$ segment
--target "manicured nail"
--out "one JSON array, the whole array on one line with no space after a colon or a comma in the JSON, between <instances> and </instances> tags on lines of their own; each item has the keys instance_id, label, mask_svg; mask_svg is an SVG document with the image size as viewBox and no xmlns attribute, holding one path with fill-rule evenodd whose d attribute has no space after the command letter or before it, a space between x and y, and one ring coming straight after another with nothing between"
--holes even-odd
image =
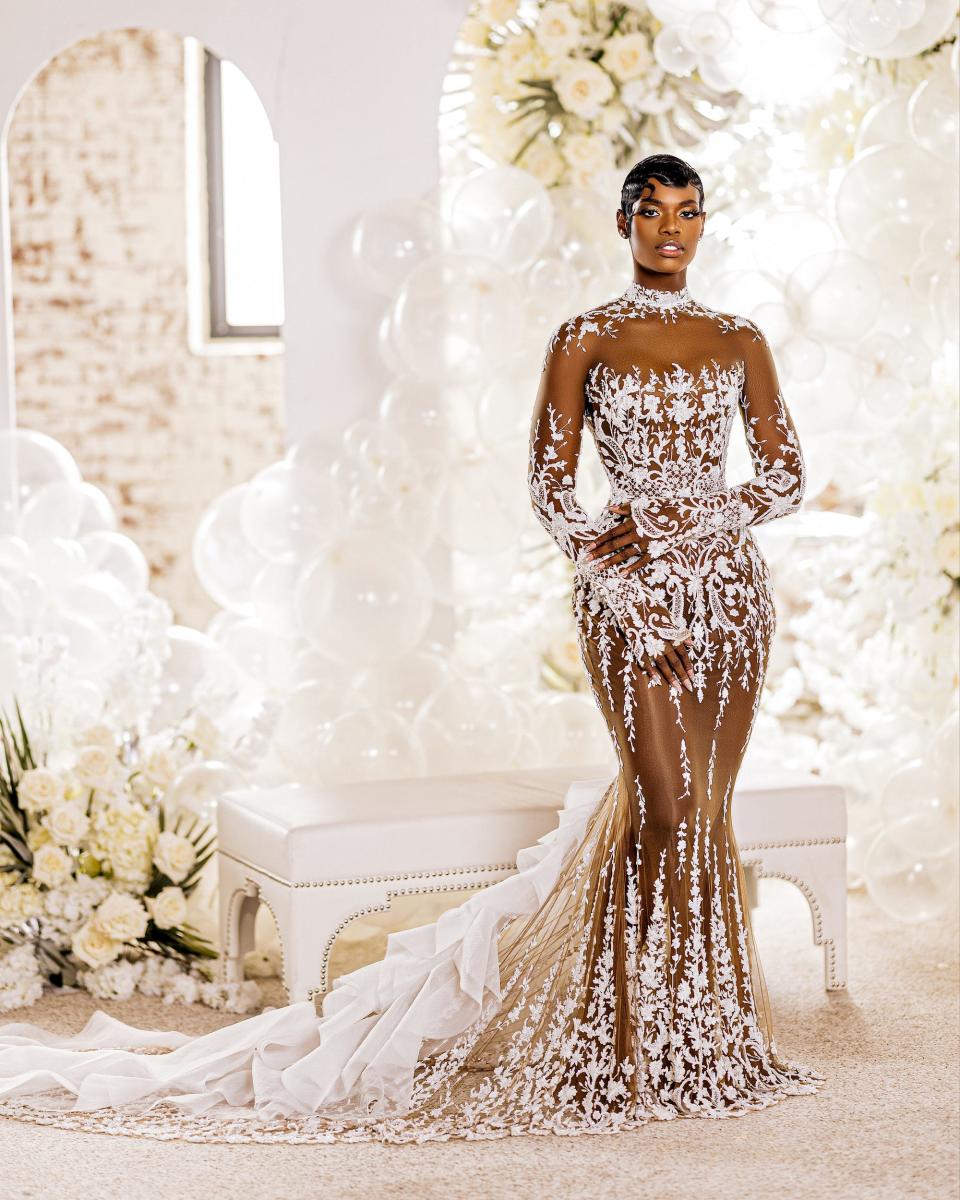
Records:
<instances>
[{"instance_id":1,"label":"manicured nail","mask_svg":"<svg viewBox=\"0 0 960 1200\"><path fill-rule=\"evenodd\" d=\"M684 680L684 685L688 691L693 691L692 683L691 683L689 678Z\"/></svg>"}]
</instances>

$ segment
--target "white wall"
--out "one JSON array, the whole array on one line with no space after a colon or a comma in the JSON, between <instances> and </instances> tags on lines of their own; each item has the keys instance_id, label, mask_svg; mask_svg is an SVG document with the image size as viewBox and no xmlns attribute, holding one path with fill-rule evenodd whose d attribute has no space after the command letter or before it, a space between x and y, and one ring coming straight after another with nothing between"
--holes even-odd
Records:
<instances>
[{"instance_id":1,"label":"white wall","mask_svg":"<svg viewBox=\"0 0 960 1200\"><path fill-rule=\"evenodd\" d=\"M338 430L358 416L372 413L385 374L372 350L372 333L383 303L353 280L349 268L348 232L357 214L379 198L420 194L436 181L438 170L437 118L442 80L465 9L464 0L371 0L359 10L346 4L288 0L87 0L77 6L58 0L3 0L0 36L0 230L0 428L15 423L6 152L6 127L18 96L33 75L57 50L104 30L134 27L165 30L197 37L215 53L236 63L259 91L280 147L286 319L284 324L287 444L311 429Z\"/></svg>"}]
</instances>

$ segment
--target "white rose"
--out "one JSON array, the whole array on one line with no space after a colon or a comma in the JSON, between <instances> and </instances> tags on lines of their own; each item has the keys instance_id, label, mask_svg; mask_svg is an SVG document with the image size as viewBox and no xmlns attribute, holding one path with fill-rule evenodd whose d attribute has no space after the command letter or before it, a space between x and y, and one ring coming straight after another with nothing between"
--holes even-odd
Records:
<instances>
[{"instance_id":1,"label":"white rose","mask_svg":"<svg viewBox=\"0 0 960 1200\"><path fill-rule=\"evenodd\" d=\"M145 901L154 922L160 929L167 929L181 926L186 918L187 912L186 898L181 888L176 886L166 886L154 897L147 897Z\"/></svg>"},{"instance_id":2,"label":"white rose","mask_svg":"<svg viewBox=\"0 0 960 1200\"><path fill-rule=\"evenodd\" d=\"M157 839L153 860L158 869L174 883L180 883L188 874L196 859L196 850L189 840L166 830Z\"/></svg>"},{"instance_id":3,"label":"white rose","mask_svg":"<svg viewBox=\"0 0 960 1200\"><path fill-rule=\"evenodd\" d=\"M611 165L613 160L612 146L607 138L600 134L571 134L563 140L562 147L563 156L571 167L583 175L588 176Z\"/></svg>"},{"instance_id":4,"label":"white rose","mask_svg":"<svg viewBox=\"0 0 960 1200\"><path fill-rule=\"evenodd\" d=\"M660 86L662 79L662 71L650 72L641 79L633 80L623 85L620 92L621 101L631 113L637 114L646 113L653 114L665 112L676 102L667 90L661 93Z\"/></svg>"},{"instance_id":5,"label":"white rose","mask_svg":"<svg viewBox=\"0 0 960 1200\"><path fill-rule=\"evenodd\" d=\"M512 90L518 86L521 79L546 78L550 74L553 58L534 39L531 34L522 34L507 41L499 51L497 57L505 89Z\"/></svg>"},{"instance_id":6,"label":"white rose","mask_svg":"<svg viewBox=\"0 0 960 1200\"><path fill-rule=\"evenodd\" d=\"M24 771L17 786L17 792L21 807L27 811L34 812L45 811L62 802L65 790L63 780L53 772L43 766Z\"/></svg>"},{"instance_id":7,"label":"white rose","mask_svg":"<svg viewBox=\"0 0 960 1200\"><path fill-rule=\"evenodd\" d=\"M49 887L57 887L72 875L72 860L61 847L49 842L41 847L34 853L32 872L34 878L37 882Z\"/></svg>"},{"instance_id":8,"label":"white rose","mask_svg":"<svg viewBox=\"0 0 960 1200\"><path fill-rule=\"evenodd\" d=\"M560 180L564 171L564 162L550 136L537 138L524 152L521 161L521 166L546 186L552 185Z\"/></svg>"},{"instance_id":9,"label":"white rose","mask_svg":"<svg viewBox=\"0 0 960 1200\"><path fill-rule=\"evenodd\" d=\"M27 843L30 849L35 852L43 845L48 844L53 840L51 836L50 831L42 825L33 825L28 829L27 836Z\"/></svg>"},{"instance_id":10,"label":"white rose","mask_svg":"<svg viewBox=\"0 0 960 1200\"><path fill-rule=\"evenodd\" d=\"M938 566L954 578L960 577L960 532L956 529L951 529L943 532L937 540L936 549Z\"/></svg>"},{"instance_id":11,"label":"white rose","mask_svg":"<svg viewBox=\"0 0 960 1200\"><path fill-rule=\"evenodd\" d=\"M104 789L112 787L117 780L118 764L116 753L100 745L86 745L79 751L73 771L76 778L84 787Z\"/></svg>"},{"instance_id":12,"label":"white rose","mask_svg":"<svg viewBox=\"0 0 960 1200\"><path fill-rule=\"evenodd\" d=\"M565 110L590 121L599 115L604 105L614 94L615 87L608 73L595 63L586 60L571 63L560 75L555 84L558 99Z\"/></svg>"},{"instance_id":13,"label":"white rose","mask_svg":"<svg viewBox=\"0 0 960 1200\"><path fill-rule=\"evenodd\" d=\"M603 45L603 66L617 79L625 82L636 78L655 63L653 55L645 35L641 32L608 38Z\"/></svg>"},{"instance_id":14,"label":"white rose","mask_svg":"<svg viewBox=\"0 0 960 1200\"><path fill-rule=\"evenodd\" d=\"M91 917L91 923L106 936L121 942L132 941L144 935L147 926L148 915L141 901L128 893L114 892L101 903Z\"/></svg>"},{"instance_id":15,"label":"white rose","mask_svg":"<svg viewBox=\"0 0 960 1200\"><path fill-rule=\"evenodd\" d=\"M116 754L117 742L115 734L109 725L103 722L98 722L86 728L77 735L75 739L76 744L81 747L96 746L109 751L114 755Z\"/></svg>"},{"instance_id":16,"label":"white rose","mask_svg":"<svg viewBox=\"0 0 960 1200\"><path fill-rule=\"evenodd\" d=\"M179 767L174 755L168 748L161 747L153 750L145 757L140 766L143 776L154 786L161 789L167 788L177 774Z\"/></svg>"},{"instance_id":17,"label":"white rose","mask_svg":"<svg viewBox=\"0 0 960 1200\"><path fill-rule=\"evenodd\" d=\"M197 713L192 718L185 731L192 742L208 757L215 757L220 749L220 731L214 722L205 714Z\"/></svg>"},{"instance_id":18,"label":"white rose","mask_svg":"<svg viewBox=\"0 0 960 1200\"><path fill-rule=\"evenodd\" d=\"M580 22L566 3L549 0L540 11L535 31L535 38L547 52L554 55L567 53L582 41L583 34Z\"/></svg>"},{"instance_id":19,"label":"white rose","mask_svg":"<svg viewBox=\"0 0 960 1200\"><path fill-rule=\"evenodd\" d=\"M43 903L40 891L31 883L21 883L0 888L0 928L18 925L31 916L37 915L42 911Z\"/></svg>"},{"instance_id":20,"label":"white rose","mask_svg":"<svg viewBox=\"0 0 960 1200\"><path fill-rule=\"evenodd\" d=\"M54 840L63 845L77 846L89 830L89 819L85 810L86 806L81 802L68 802L59 805L44 816L42 823L49 831Z\"/></svg>"},{"instance_id":21,"label":"white rose","mask_svg":"<svg viewBox=\"0 0 960 1200\"><path fill-rule=\"evenodd\" d=\"M504 25L510 20L516 18L516 0L485 0L479 11L491 25Z\"/></svg>"},{"instance_id":22,"label":"white rose","mask_svg":"<svg viewBox=\"0 0 960 1200\"><path fill-rule=\"evenodd\" d=\"M112 938L90 920L73 935L71 946L74 954L89 966L95 968L115 960L124 944Z\"/></svg>"}]
</instances>

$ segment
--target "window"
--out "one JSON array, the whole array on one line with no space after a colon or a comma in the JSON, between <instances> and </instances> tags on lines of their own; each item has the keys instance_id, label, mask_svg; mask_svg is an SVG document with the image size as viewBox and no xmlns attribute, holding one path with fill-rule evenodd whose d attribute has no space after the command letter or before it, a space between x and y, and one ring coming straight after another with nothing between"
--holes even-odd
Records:
<instances>
[{"instance_id":1,"label":"window","mask_svg":"<svg viewBox=\"0 0 960 1200\"><path fill-rule=\"evenodd\" d=\"M203 49L203 116L205 140L207 225L208 339L279 339L284 318L279 168L279 151L266 112L252 84L235 65Z\"/></svg>"}]
</instances>

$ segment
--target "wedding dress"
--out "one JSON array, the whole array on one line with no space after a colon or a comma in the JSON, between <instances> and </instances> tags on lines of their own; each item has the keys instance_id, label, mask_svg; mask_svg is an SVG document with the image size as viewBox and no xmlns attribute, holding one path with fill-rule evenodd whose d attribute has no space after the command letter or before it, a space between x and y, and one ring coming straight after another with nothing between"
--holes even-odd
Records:
<instances>
[{"instance_id":1,"label":"wedding dress","mask_svg":"<svg viewBox=\"0 0 960 1200\"><path fill-rule=\"evenodd\" d=\"M797 509L804 491L803 459L766 340L753 322L702 306L686 289L664 291L631 284L621 296L564 322L549 339L531 430L528 486L536 515L574 565L573 603L583 664L616 748L620 770L599 801L563 809L556 829L517 855L517 872L423 927L390 935L386 958L337 979L317 1015L312 1000L271 1008L202 1036L137 1029L98 1010L79 1034L61 1038L27 1022L0 1026L0 1113L64 1127L199 1141L424 1141L548 1133L613 1132L680 1117L731 1118L819 1088L825 1077L779 1056L730 818L733 788L756 714L776 620L768 569L750 528ZM611 503L626 502L651 551L637 571L585 558L586 544L623 518L608 507L594 520L577 503L574 485L584 423L591 431L611 487ZM647 680L639 659L689 632L692 689ZM739 408L755 473L751 480L728 488L724 478L729 432Z\"/></svg>"}]
</instances>

